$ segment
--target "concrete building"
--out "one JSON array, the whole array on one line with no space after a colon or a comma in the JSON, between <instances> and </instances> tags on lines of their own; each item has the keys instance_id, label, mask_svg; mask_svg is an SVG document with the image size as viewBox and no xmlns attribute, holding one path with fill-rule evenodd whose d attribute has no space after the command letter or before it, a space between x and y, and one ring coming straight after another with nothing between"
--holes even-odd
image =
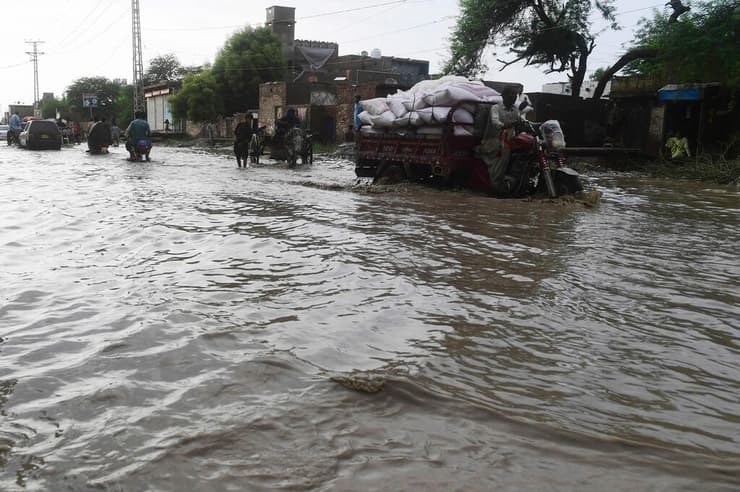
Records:
<instances>
[{"instance_id":1,"label":"concrete building","mask_svg":"<svg viewBox=\"0 0 740 492\"><path fill-rule=\"evenodd\" d=\"M145 106L146 116L152 132L165 132L165 120L169 121L169 132L176 133L183 133L185 125L184 122L179 121L175 122L171 110L169 99L181 86L181 82L171 81L164 82L144 87Z\"/></svg>"}]
</instances>

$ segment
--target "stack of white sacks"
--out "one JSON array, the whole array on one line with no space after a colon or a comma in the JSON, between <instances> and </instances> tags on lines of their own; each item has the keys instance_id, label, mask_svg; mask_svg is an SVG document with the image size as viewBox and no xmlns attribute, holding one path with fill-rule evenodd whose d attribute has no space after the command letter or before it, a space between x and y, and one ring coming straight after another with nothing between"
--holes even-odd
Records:
<instances>
[{"instance_id":1,"label":"stack of white sacks","mask_svg":"<svg viewBox=\"0 0 740 492\"><path fill-rule=\"evenodd\" d=\"M469 101L499 103L503 100L498 92L486 86L480 81L471 81L464 77L454 76L446 76L439 79L420 82L407 91L400 91L384 98L378 98L361 101L363 111L358 115L362 124L361 131L366 133L411 132L418 134L440 134L452 106L461 101ZM456 135L473 135L475 104L465 104L453 113L454 131Z\"/></svg>"}]
</instances>

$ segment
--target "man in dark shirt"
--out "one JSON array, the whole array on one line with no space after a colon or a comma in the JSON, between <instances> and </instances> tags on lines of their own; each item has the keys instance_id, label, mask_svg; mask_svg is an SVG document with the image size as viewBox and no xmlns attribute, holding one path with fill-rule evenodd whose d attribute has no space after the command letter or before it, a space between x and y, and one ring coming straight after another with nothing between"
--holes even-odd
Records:
<instances>
[{"instance_id":1,"label":"man in dark shirt","mask_svg":"<svg viewBox=\"0 0 740 492\"><path fill-rule=\"evenodd\" d=\"M111 131L111 126L107 123L105 118L102 118L101 121L96 121L89 130L88 137L88 144L89 152L94 153L108 153L108 147L112 144Z\"/></svg>"},{"instance_id":2,"label":"man in dark shirt","mask_svg":"<svg viewBox=\"0 0 740 492\"><path fill-rule=\"evenodd\" d=\"M242 167L242 162L244 167L247 167L248 161L248 153L249 145L253 132L251 114L246 114L241 122L238 123L234 131L234 151L237 161L238 167Z\"/></svg>"}]
</instances>

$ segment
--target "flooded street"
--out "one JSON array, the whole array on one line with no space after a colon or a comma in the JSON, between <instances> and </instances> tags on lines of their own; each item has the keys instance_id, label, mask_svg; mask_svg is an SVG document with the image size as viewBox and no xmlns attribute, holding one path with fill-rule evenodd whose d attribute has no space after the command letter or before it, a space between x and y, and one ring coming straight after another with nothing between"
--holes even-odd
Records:
<instances>
[{"instance_id":1,"label":"flooded street","mask_svg":"<svg viewBox=\"0 0 740 492\"><path fill-rule=\"evenodd\" d=\"M151 164L127 162L122 147L107 156L89 156L81 146L41 152L6 147L0 145L0 300L0 490L222 491L261 490L380 491L413 490L506 491L537 490L736 490L740 485L740 192L735 187L614 175L590 176L588 185L604 193L598 207L543 201L498 200L475 194L405 184L379 188L356 185L351 161L318 157L313 166L292 170L277 162L240 170L225 148L215 152L195 148L155 147Z\"/></svg>"}]
</instances>

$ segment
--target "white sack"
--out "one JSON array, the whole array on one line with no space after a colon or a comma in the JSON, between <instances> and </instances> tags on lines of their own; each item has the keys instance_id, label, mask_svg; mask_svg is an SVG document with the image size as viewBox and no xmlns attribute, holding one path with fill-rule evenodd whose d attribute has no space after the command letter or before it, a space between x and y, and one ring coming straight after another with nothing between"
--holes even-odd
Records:
<instances>
[{"instance_id":1,"label":"white sack","mask_svg":"<svg viewBox=\"0 0 740 492\"><path fill-rule=\"evenodd\" d=\"M393 122L393 127L405 127L410 125L410 114L412 113L406 113L406 114L400 117L396 118Z\"/></svg>"},{"instance_id":2,"label":"white sack","mask_svg":"<svg viewBox=\"0 0 740 492\"><path fill-rule=\"evenodd\" d=\"M360 132L362 133L369 134L384 134L386 130L379 128L374 128L371 126L364 126L360 128Z\"/></svg>"},{"instance_id":3,"label":"white sack","mask_svg":"<svg viewBox=\"0 0 740 492\"><path fill-rule=\"evenodd\" d=\"M372 115L367 111L362 111L358 116L358 118L363 125L372 125Z\"/></svg>"},{"instance_id":4,"label":"white sack","mask_svg":"<svg viewBox=\"0 0 740 492\"><path fill-rule=\"evenodd\" d=\"M374 116L380 115L389 110L389 108L386 102L386 98L376 98L372 99L360 101L362 108L369 113Z\"/></svg>"},{"instance_id":5,"label":"white sack","mask_svg":"<svg viewBox=\"0 0 740 492\"><path fill-rule=\"evenodd\" d=\"M427 125L431 125L435 123L434 118L433 112L434 108L428 107L426 108L422 108L415 112L418 116L420 123L421 121L421 126Z\"/></svg>"},{"instance_id":6,"label":"white sack","mask_svg":"<svg viewBox=\"0 0 740 492\"><path fill-rule=\"evenodd\" d=\"M389 108L394 114L398 118L404 116L408 111L407 107L404 104L406 97L390 96L387 99L387 104Z\"/></svg>"},{"instance_id":7,"label":"white sack","mask_svg":"<svg viewBox=\"0 0 740 492\"><path fill-rule=\"evenodd\" d=\"M454 126L454 135L461 136L472 136L473 134L474 129L472 125L458 125Z\"/></svg>"},{"instance_id":8,"label":"white sack","mask_svg":"<svg viewBox=\"0 0 740 492\"><path fill-rule=\"evenodd\" d=\"M409 117L409 124L416 127L422 126L425 124L421 118L419 112L415 111L408 113Z\"/></svg>"},{"instance_id":9,"label":"white sack","mask_svg":"<svg viewBox=\"0 0 740 492\"><path fill-rule=\"evenodd\" d=\"M484 85L471 83L461 83L453 85L447 87L430 95L425 96L424 100L431 106L450 106L460 101L465 100L496 102L501 102L502 98L498 92Z\"/></svg>"},{"instance_id":10,"label":"white sack","mask_svg":"<svg viewBox=\"0 0 740 492\"><path fill-rule=\"evenodd\" d=\"M393 126L393 123L396 118L394 114L389 110L388 110L377 116L371 116L372 124L375 127L389 127Z\"/></svg>"}]
</instances>

